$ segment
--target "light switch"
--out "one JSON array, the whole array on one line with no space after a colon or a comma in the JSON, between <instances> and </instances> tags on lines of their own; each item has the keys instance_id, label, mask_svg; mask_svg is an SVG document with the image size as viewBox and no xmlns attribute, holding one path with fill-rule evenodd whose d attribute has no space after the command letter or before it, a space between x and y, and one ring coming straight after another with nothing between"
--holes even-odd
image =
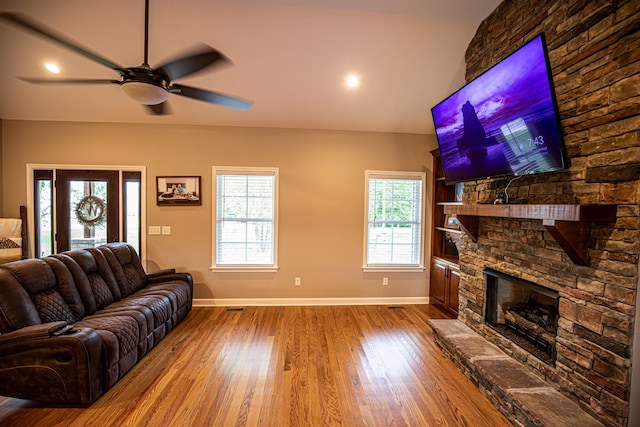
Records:
<instances>
[{"instance_id":1,"label":"light switch","mask_svg":"<svg viewBox=\"0 0 640 427\"><path fill-rule=\"evenodd\" d=\"M161 227L159 226L149 226L149 235L160 235L161 233Z\"/></svg>"},{"instance_id":2,"label":"light switch","mask_svg":"<svg viewBox=\"0 0 640 427\"><path fill-rule=\"evenodd\" d=\"M171 227L169 226L162 226L162 231L161 229L162 235L171 235Z\"/></svg>"}]
</instances>

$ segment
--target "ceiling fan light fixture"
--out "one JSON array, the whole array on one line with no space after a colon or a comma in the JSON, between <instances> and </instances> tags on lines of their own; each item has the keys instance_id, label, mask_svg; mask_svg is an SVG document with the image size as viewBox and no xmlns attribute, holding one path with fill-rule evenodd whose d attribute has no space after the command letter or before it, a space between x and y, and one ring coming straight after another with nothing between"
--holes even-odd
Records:
<instances>
[{"instance_id":1,"label":"ceiling fan light fixture","mask_svg":"<svg viewBox=\"0 0 640 427\"><path fill-rule=\"evenodd\" d=\"M121 83L121 89L125 94L138 103L146 105L156 105L165 102L169 96L169 92L162 87L151 83L134 81Z\"/></svg>"}]
</instances>

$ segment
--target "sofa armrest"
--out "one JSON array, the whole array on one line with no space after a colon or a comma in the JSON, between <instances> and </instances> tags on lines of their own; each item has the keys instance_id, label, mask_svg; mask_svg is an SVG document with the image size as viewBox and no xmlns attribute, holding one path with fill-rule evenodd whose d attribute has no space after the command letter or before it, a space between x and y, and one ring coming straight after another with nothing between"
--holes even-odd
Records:
<instances>
[{"instance_id":1,"label":"sofa armrest","mask_svg":"<svg viewBox=\"0 0 640 427\"><path fill-rule=\"evenodd\" d=\"M63 321L49 323L25 327L8 333L0 334L0 349L15 342L22 342L31 339L45 338L50 336L54 332L63 328L67 323Z\"/></svg>"},{"instance_id":2,"label":"sofa armrest","mask_svg":"<svg viewBox=\"0 0 640 427\"><path fill-rule=\"evenodd\" d=\"M104 373L100 338L93 329L85 328L74 329L58 335L62 331L61 326L66 326L63 321L26 327L0 335L0 395L48 402L81 405L89 405L103 393L103 383Z\"/></svg>"},{"instance_id":3,"label":"sofa armrest","mask_svg":"<svg viewBox=\"0 0 640 427\"><path fill-rule=\"evenodd\" d=\"M184 281L188 283L192 289L193 287L193 279L191 273L181 272L179 273L175 273L159 275L155 276L147 275L147 284L157 284L169 281Z\"/></svg>"},{"instance_id":4,"label":"sofa armrest","mask_svg":"<svg viewBox=\"0 0 640 427\"><path fill-rule=\"evenodd\" d=\"M164 275L171 274L172 274L176 272L175 268L168 268L170 269L165 269L152 272L146 274L147 278L160 277Z\"/></svg>"}]
</instances>

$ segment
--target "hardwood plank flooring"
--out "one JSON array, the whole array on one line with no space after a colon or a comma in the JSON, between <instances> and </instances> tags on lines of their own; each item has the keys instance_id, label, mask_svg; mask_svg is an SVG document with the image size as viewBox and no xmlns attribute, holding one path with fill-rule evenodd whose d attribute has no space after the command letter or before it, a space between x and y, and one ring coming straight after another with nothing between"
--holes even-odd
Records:
<instances>
[{"instance_id":1,"label":"hardwood plank flooring","mask_svg":"<svg viewBox=\"0 0 640 427\"><path fill-rule=\"evenodd\" d=\"M30 401L0 397L0 426L267 426L413 426L507 426L511 425L434 344L427 319L447 317L434 307L426 305L407 305L399 309L376 306L248 307L243 311L227 311L223 308L194 308L187 318L142 359L138 364L101 398L88 408L61 408Z\"/></svg>"}]
</instances>

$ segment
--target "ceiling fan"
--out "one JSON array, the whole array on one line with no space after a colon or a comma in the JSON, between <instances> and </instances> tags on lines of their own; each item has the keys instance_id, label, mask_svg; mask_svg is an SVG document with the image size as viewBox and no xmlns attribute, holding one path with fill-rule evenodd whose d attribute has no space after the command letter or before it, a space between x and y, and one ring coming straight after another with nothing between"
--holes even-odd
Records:
<instances>
[{"instance_id":1,"label":"ceiling fan","mask_svg":"<svg viewBox=\"0 0 640 427\"><path fill-rule=\"evenodd\" d=\"M0 12L0 18L23 29L45 38L113 70L120 74L120 79L59 79L19 78L26 82L40 84L60 83L67 84L118 84L124 93L147 108L150 113L160 115L169 113L165 102L171 93L227 107L243 110L250 108L253 102L238 98L173 82L173 80L185 77L216 64L229 63L228 59L218 51L206 45L201 46L155 68L148 66L148 42L149 0L145 0L144 60L141 65L133 67L123 67L104 57L70 40L50 29L21 14L10 12Z\"/></svg>"}]
</instances>

